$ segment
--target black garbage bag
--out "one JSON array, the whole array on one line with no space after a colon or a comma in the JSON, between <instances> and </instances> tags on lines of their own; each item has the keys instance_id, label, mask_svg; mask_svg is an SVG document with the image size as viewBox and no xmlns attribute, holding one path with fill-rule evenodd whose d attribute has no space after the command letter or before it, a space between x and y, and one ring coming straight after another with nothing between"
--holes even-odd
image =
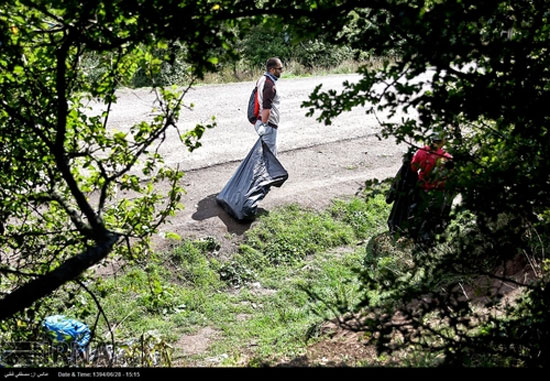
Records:
<instances>
[{"instance_id":1,"label":"black garbage bag","mask_svg":"<svg viewBox=\"0 0 550 381\"><path fill-rule=\"evenodd\" d=\"M233 217L240 221L246 221L254 219L259 201L263 199L269 191L272 186L280 187L288 178L288 174L282 165L261 138L259 138L239 167L221 191L216 197L217 203L228 213Z\"/></svg>"},{"instance_id":2,"label":"black garbage bag","mask_svg":"<svg viewBox=\"0 0 550 381\"><path fill-rule=\"evenodd\" d=\"M417 185L418 177L417 173L411 168L412 152L408 152L403 157L402 165L395 177L390 189L385 200L388 204L394 202L387 222L391 233L412 233L415 227L415 222L414 218L417 211L418 199L418 189Z\"/></svg>"}]
</instances>

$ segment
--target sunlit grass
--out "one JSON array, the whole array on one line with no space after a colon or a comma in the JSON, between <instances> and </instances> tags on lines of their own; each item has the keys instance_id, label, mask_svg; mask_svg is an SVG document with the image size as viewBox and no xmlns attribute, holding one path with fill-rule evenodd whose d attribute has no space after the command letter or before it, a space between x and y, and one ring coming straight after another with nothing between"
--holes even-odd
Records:
<instances>
[{"instance_id":1,"label":"sunlit grass","mask_svg":"<svg viewBox=\"0 0 550 381\"><path fill-rule=\"evenodd\" d=\"M160 262L130 269L120 276L104 280L102 304L119 341L123 342L154 330L174 347L174 360L178 365L233 366L276 363L277 359L301 355L315 337L310 337L310 329L335 316L323 303L310 297L312 293L330 302L341 303L343 299L351 305L359 301L359 290L355 269L360 267L365 255L364 247L356 245L370 233L374 234L380 230L380 224L372 222L385 218L387 211L378 199L367 203L364 199L356 198L346 201L337 201L326 211L317 212L294 205L281 208L261 217L252 229L248 231L238 252L230 259L223 261L216 256L216 242L188 241L162 256ZM209 327L217 333L206 351L190 356L182 356L182 348L177 348L178 338L199 332L203 327ZM235 277L239 271L249 271L251 276L240 276L238 283L222 278L223 270L232 263ZM99 331L107 337L107 327L101 322Z\"/></svg>"}]
</instances>

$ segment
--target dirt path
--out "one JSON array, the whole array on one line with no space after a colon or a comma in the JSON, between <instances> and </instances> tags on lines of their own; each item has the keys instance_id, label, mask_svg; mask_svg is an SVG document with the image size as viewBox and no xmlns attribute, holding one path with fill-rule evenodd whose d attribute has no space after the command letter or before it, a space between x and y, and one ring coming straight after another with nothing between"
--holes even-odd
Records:
<instances>
[{"instance_id":1,"label":"dirt path","mask_svg":"<svg viewBox=\"0 0 550 381\"><path fill-rule=\"evenodd\" d=\"M331 126L324 126L313 118L304 116L307 110L299 107L317 85L322 84L324 89L342 90L344 81L357 81L360 77L356 75L334 75L330 76L279 80L277 86L282 98L281 109L281 123L278 134L279 158L289 173L289 180L280 188L273 188L258 207L271 210L277 206L294 203L313 208L324 208L333 198L353 195L367 179L391 177L397 170L406 147L397 145L391 140L380 141L374 136L380 127L375 117L365 114L364 109L358 108L337 117ZM186 173L183 184L187 192L182 201L186 208L172 218L162 230L175 232L185 237L196 237L213 236L228 247L222 247L222 251L231 251L231 243L251 225L237 223L216 205L214 198L231 176L254 143L257 136L245 116L245 107L254 82L245 82L222 85L203 86L192 89L185 97L186 105L194 104L192 111L185 110L177 126L182 130L189 130L197 123L208 123L214 115L218 126L206 132L201 141L203 146L191 153L182 145L174 131L168 135L160 151L168 165L179 165ZM151 117L151 109L155 101L155 95L148 89L122 90L110 116L109 124L111 128L124 131L137 122ZM158 238L156 241L160 249L174 243Z\"/></svg>"}]
</instances>

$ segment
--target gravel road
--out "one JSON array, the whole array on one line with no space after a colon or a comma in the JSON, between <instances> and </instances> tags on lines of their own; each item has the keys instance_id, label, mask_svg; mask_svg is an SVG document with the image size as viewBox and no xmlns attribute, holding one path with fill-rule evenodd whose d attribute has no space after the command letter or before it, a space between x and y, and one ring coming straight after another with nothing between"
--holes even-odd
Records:
<instances>
[{"instance_id":1,"label":"gravel road","mask_svg":"<svg viewBox=\"0 0 550 381\"><path fill-rule=\"evenodd\" d=\"M278 157L289 173L289 180L280 188L273 188L260 204L261 208L269 211L278 206L291 203L297 203L306 207L325 208L333 198L350 196L359 190L367 179L393 176L400 166L401 156L406 149L403 145L397 146L393 140L379 140L374 136L380 127L374 116L366 115L364 109L358 108L337 117L331 126L325 126L305 116L307 110L299 107L317 85L323 84L323 89L342 89L344 81L358 81L360 75L332 75L319 77L280 79L277 84L281 99L281 119L278 135ZM251 124L246 120L245 109L254 81L221 85L199 86L190 90L184 100L187 105L194 104L193 110L183 110L178 126L183 130L191 129L198 123L208 123L212 116L216 117L217 127L207 130L202 139L202 147L191 153L187 151L174 133L168 136L161 150L167 164L172 166L179 165L186 173L183 182L187 192L182 201L186 208L172 218L163 229L173 231L185 237L196 237L213 236L228 245L252 225L237 223L216 205L214 197L222 188L251 148L257 137ZM148 89L130 90L126 89L121 91L109 119L110 128L124 131L137 122L151 117L151 108L156 96ZM172 244L159 238L156 243L162 247Z\"/></svg>"}]
</instances>

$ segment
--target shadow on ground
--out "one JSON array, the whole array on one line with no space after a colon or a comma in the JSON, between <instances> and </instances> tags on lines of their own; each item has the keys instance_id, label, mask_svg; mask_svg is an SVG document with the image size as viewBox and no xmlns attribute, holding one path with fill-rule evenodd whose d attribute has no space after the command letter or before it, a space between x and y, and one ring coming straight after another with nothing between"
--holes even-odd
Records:
<instances>
[{"instance_id":1,"label":"shadow on ground","mask_svg":"<svg viewBox=\"0 0 550 381\"><path fill-rule=\"evenodd\" d=\"M211 194L198 202L197 209L192 216L193 219L199 221L205 220L211 218L218 218L223 222L226 227L228 232L233 234L240 235L250 229L253 221L242 222L235 219L228 214L223 208L219 206L215 199L217 194ZM258 215L268 214L268 212L262 208L258 208Z\"/></svg>"}]
</instances>

